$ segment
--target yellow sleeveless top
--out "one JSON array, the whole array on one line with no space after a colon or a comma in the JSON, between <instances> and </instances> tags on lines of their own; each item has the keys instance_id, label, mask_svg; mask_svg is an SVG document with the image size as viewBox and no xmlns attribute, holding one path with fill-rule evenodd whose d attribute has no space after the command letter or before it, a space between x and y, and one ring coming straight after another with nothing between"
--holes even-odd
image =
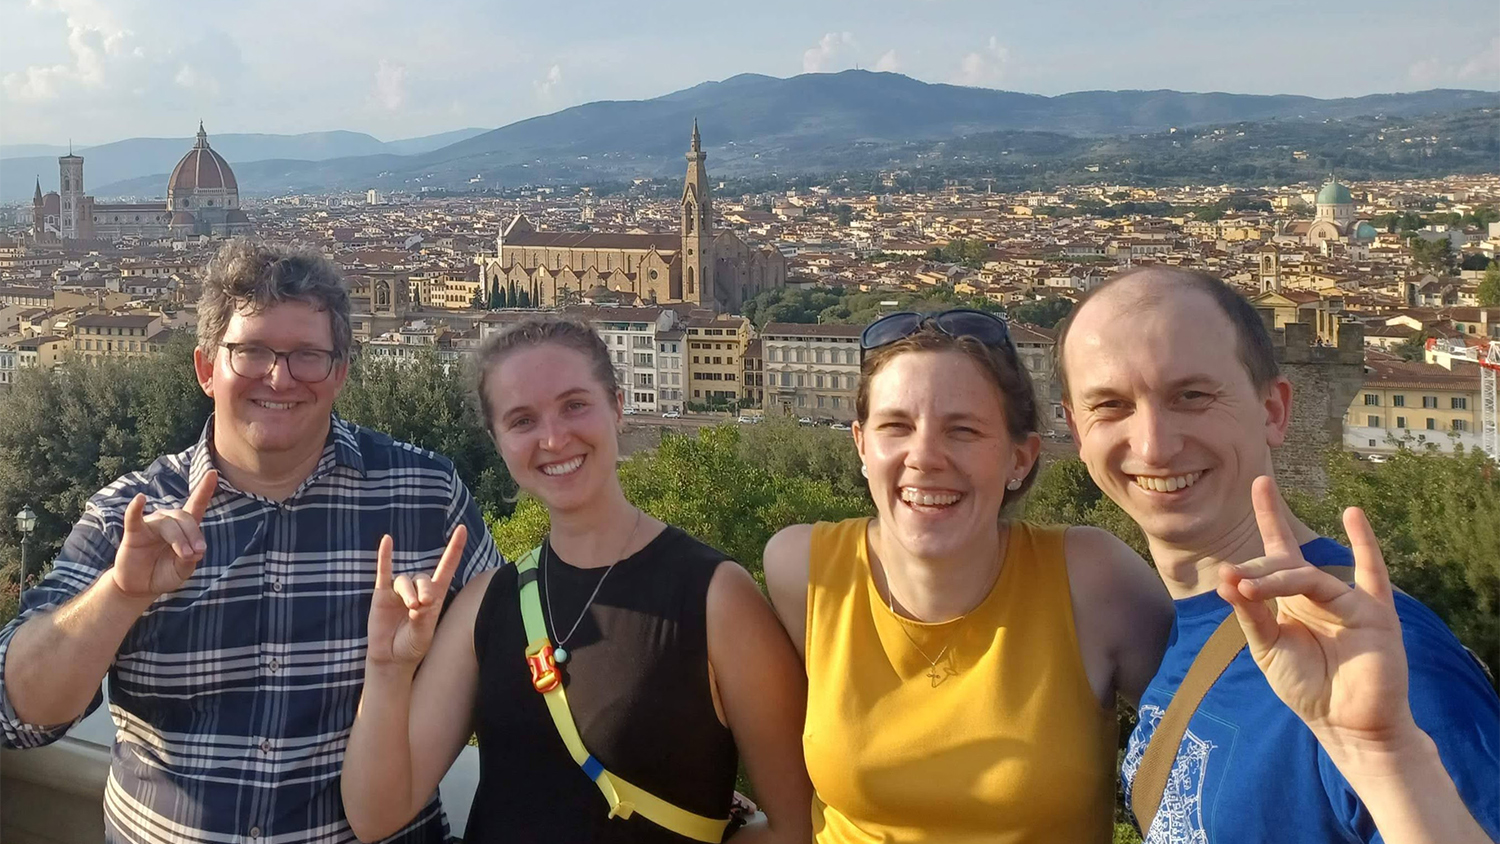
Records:
<instances>
[{"instance_id":1,"label":"yellow sleeveless top","mask_svg":"<svg viewBox=\"0 0 1500 844\"><path fill-rule=\"evenodd\" d=\"M1061 529L1011 522L1003 567L992 592L966 617L939 624L918 623L892 614L871 578L865 518L815 525L812 532L805 644L808 708L803 737L805 760L815 791L812 810L817 843L918 842L1017 844L1109 842L1112 834L1117 728L1115 712L1100 706L1088 683L1076 637Z\"/></svg>"}]
</instances>

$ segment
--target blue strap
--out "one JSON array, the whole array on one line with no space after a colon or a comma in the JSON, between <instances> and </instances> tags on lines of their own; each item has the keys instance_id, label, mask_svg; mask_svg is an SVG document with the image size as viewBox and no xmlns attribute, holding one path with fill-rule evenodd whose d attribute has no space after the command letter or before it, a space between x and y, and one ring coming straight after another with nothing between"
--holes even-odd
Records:
<instances>
[{"instance_id":1,"label":"blue strap","mask_svg":"<svg viewBox=\"0 0 1500 844\"><path fill-rule=\"evenodd\" d=\"M597 780L605 769L601 762L593 755L589 755L581 767L584 773L592 780Z\"/></svg>"}]
</instances>

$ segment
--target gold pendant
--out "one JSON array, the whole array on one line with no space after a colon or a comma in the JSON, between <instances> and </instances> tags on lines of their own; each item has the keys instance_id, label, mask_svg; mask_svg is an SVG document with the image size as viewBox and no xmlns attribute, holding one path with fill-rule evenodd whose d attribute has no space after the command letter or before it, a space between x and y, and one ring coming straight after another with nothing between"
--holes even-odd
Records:
<instances>
[{"instance_id":1,"label":"gold pendant","mask_svg":"<svg viewBox=\"0 0 1500 844\"><path fill-rule=\"evenodd\" d=\"M943 663L940 670L937 664L932 665L926 676L931 680L932 688L936 688L945 680L950 677L959 675L956 668L952 666L951 658Z\"/></svg>"}]
</instances>

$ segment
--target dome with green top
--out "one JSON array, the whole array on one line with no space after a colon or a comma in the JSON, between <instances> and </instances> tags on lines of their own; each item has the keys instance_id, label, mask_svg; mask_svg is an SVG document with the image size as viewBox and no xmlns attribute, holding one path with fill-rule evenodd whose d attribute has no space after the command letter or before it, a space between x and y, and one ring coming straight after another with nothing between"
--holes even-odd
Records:
<instances>
[{"instance_id":1,"label":"dome with green top","mask_svg":"<svg viewBox=\"0 0 1500 844\"><path fill-rule=\"evenodd\" d=\"M1316 195L1316 205L1352 205L1354 201L1349 190L1335 179L1331 178Z\"/></svg>"}]
</instances>

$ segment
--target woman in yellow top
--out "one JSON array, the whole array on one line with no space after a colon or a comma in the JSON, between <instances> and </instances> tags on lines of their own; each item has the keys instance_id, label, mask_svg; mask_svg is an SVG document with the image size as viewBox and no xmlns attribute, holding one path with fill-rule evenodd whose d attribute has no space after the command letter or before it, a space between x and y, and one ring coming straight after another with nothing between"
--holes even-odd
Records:
<instances>
[{"instance_id":1,"label":"woman in yellow top","mask_svg":"<svg viewBox=\"0 0 1500 844\"><path fill-rule=\"evenodd\" d=\"M1022 495L1035 476L1040 446L1035 395L1002 319L979 311L955 310L933 315L895 313L869 325L861 339L863 358L853 435L877 510L875 518L789 527L775 535L764 552L765 572L774 606L802 656L810 687L802 747L815 791L812 809L817 843L854 842L1108 842L1111 836L1117 732L1114 706L1117 693L1134 702L1153 674L1167 639L1173 609L1159 579L1127 546L1105 531L1086 527L1046 528L1001 518L1002 507Z\"/></svg>"}]
</instances>

